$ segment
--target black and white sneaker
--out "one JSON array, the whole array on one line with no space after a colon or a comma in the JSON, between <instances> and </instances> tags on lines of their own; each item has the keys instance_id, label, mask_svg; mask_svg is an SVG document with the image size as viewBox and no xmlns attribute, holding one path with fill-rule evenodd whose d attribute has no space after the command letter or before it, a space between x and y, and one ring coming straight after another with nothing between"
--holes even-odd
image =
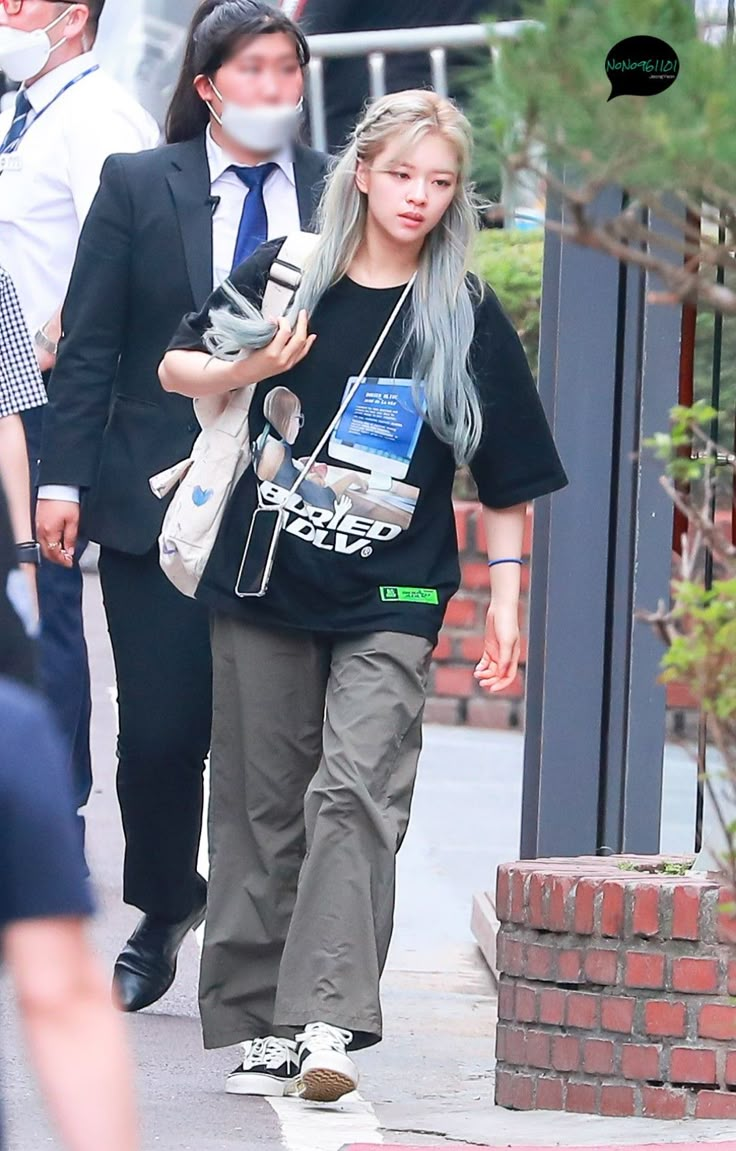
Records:
<instances>
[{"instance_id":1,"label":"black and white sneaker","mask_svg":"<svg viewBox=\"0 0 736 1151\"><path fill-rule=\"evenodd\" d=\"M297 1035L299 1063L299 1077L295 1087L288 1093L297 1095L304 1100L320 1102L334 1102L358 1087L359 1075L357 1067L347 1054L347 1048L353 1038L352 1032L318 1022L306 1026L304 1032Z\"/></svg>"},{"instance_id":2,"label":"black and white sneaker","mask_svg":"<svg viewBox=\"0 0 736 1151\"><path fill-rule=\"evenodd\" d=\"M279 1097L291 1092L297 1081L300 1069L296 1042L274 1037L253 1039L243 1044L243 1062L227 1077L226 1092L230 1094Z\"/></svg>"}]
</instances>

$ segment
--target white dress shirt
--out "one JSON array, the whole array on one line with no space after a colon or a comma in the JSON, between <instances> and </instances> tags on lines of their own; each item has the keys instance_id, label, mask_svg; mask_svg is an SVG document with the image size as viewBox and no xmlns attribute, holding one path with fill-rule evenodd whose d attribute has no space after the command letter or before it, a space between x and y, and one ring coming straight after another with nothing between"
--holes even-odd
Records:
<instances>
[{"instance_id":1,"label":"white dress shirt","mask_svg":"<svg viewBox=\"0 0 736 1151\"><path fill-rule=\"evenodd\" d=\"M248 190L236 173L227 169L237 162L217 144L208 126L206 133L206 149L211 178L211 194L220 200L213 217L213 286L218 287L230 273L235 251L240 220ZM301 228L296 191L292 150L288 146L271 158L278 166L265 181L263 188L264 201L268 220L268 240L286 235Z\"/></svg>"},{"instance_id":2,"label":"white dress shirt","mask_svg":"<svg viewBox=\"0 0 736 1151\"><path fill-rule=\"evenodd\" d=\"M82 76L98 63L93 51L58 66L26 89L32 109L27 121L27 130L7 167L0 171L0 247L3 263L15 283L28 328L33 334L56 314L66 295L82 226L98 187L101 169L108 155L118 152L137 152L157 145L161 133L154 119L120 86L100 69ZM77 489L51 486L39 489L39 497L78 500ZM4 139L14 116L14 103L0 115L0 142ZM65 86L79 77L83 77L64 92Z\"/></svg>"},{"instance_id":3,"label":"white dress shirt","mask_svg":"<svg viewBox=\"0 0 736 1151\"><path fill-rule=\"evenodd\" d=\"M92 51L58 66L26 89L32 107L27 130L14 154L3 158L7 165L0 173L0 249L4 265L16 286L29 330L33 334L56 314L66 295L81 228L99 184L100 171L107 156L116 152L136 152L156 145L161 135L156 122L135 100L101 70L90 73L56 99L63 87L96 64ZM0 141L4 139L14 116L13 107L0 115Z\"/></svg>"}]
</instances>

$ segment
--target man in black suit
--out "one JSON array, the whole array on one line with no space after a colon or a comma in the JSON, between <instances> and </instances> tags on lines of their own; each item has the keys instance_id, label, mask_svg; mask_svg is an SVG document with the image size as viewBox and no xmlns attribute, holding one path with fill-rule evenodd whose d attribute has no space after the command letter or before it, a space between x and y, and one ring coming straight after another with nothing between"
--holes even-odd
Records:
<instances>
[{"instance_id":1,"label":"man in black suit","mask_svg":"<svg viewBox=\"0 0 736 1151\"><path fill-rule=\"evenodd\" d=\"M198 429L190 400L162 391L156 369L183 314L201 307L213 287L264 240L311 226L328 161L326 156L294 142L309 50L301 31L281 12L261 0L204 0L193 18L183 69L166 124L169 145L150 153L109 158L84 230L63 314L63 337L50 388L42 454L41 483L76 486L81 492L83 529L101 545L100 576L116 669L119 708L118 791L126 840L124 899L145 913L115 964L115 985L121 1007L132 1012L155 1002L173 982L179 945L204 916L206 886L196 867L201 824L203 763L210 745L211 669L207 615L200 605L178 593L159 570L157 540L166 506L152 495L148 478L189 454ZM65 563L78 528L78 505L46 500L39 511L38 534L46 555Z\"/></svg>"}]
</instances>

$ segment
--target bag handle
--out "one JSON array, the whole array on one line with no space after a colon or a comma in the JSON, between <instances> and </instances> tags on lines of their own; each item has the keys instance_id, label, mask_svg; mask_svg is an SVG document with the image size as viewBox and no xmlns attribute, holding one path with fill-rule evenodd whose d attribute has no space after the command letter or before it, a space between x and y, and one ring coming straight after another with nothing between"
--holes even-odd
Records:
<instances>
[{"instance_id":1,"label":"bag handle","mask_svg":"<svg viewBox=\"0 0 736 1151\"><path fill-rule=\"evenodd\" d=\"M370 369L406 299L415 281L417 273L415 272L404 288L399 299L389 317L353 385L348 391L334 416L300 474L294 482L288 492L284 504L296 492L308 474L342 418L358 388L364 381Z\"/></svg>"},{"instance_id":2,"label":"bag handle","mask_svg":"<svg viewBox=\"0 0 736 1151\"><path fill-rule=\"evenodd\" d=\"M289 234L271 265L263 298L261 310L263 315L283 315L287 310L300 284L306 262L321 237L318 233L300 231Z\"/></svg>"},{"instance_id":3,"label":"bag handle","mask_svg":"<svg viewBox=\"0 0 736 1151\"><path fill-rule=\"evenodd\" d=\"M299 231L288 234L269 270L261 308L263 315L283 315L287 310L301 281L305 263L320 238L318 233ZM203 426L216 426L218 431L234 437L240 437L249 414L253 385L231 391L223 404L223 396L198 398L194 400L195 413L204 417Z\"/></svg>"}]
</instances>

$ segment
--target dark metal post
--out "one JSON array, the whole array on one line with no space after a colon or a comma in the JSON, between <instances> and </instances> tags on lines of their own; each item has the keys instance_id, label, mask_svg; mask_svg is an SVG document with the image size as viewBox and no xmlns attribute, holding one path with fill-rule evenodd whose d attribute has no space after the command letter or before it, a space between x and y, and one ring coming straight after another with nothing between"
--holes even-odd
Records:
<instances>
[{"instance_id":1,"label":"dark metal post","mask_svg":"<svg viewBox=\"0 0 736 1151\"><path fill-rule=\"evenodd\" d=\"M655 851L659 842L665 691L656 681L662 647L647 625L632 618L638 608L653 608L668 595L671 564L672 506L658 481L660 464L648 453L634 460L641 438L668 426L668 408L677 401L680 309L646 303L646 277L610 258L547 233L543 282L539 380L540 392L571 482L567 489L535 504L530 601L521 857L582 854L606 850ZM621 189L608 188L594 206L601 215L617 214L622 204ZM547 217L560 219L560 206L550 202Z\"/></svg>"}]
</instances>

